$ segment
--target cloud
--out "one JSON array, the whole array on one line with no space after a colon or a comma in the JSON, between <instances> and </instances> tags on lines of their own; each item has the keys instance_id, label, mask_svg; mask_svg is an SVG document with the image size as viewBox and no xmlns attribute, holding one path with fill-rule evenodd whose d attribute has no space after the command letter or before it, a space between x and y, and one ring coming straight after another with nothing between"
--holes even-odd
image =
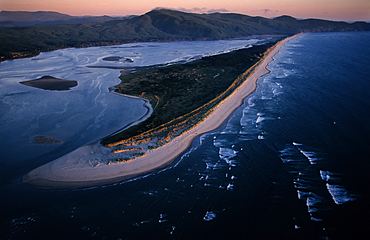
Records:
<instances>
[{"instance_id":1,"label":"cloud","mask_svg":"<svg viewBox=\"0 0 370 240\"><path fill-rule=\"evenodd\" d=\"M189 9L181 7L176 10L178 10L184 12L193 12L202 13L206 12L206 8L205 7L201 8L194 7L194 8Z\"/></svg>"},{"instance_id":2,"label":"cloud","mask_svg":"<svg viewBox=\"0 0 370 240\"><path fill-rule=\"evenodd\" d=\"M270 14L277 13L280 11L278 10L264 9L260 9L256 10L253 10L251 11L265 14Z\"/></svg>"},{"instance_id":3,"label":"cloud","mask_svg":"<svg viewBox=\"0 0 370 240\"><path fill-rule=\"evenodd\" d=\"M206 12L209 13L213 13L217 12L222 13L226 13L230 12L230 11L224 8L220 8L222 9L211 9Z\"/></svg>"},{"instance_id":4,"label":"cloud","mask_svg":"<svg viewBox=\"0 0 370 240\"><path fill-rule=\"evenodd\" d=\"M224 8L216 9L209 9L205 7L201 8L194 7L194 8L189 9L180 7L180 8L174 10L184 11L182 12L197 13L208 13L208 14L217 12L224 13L230 12L230 11Z\"/></svg>"}]
</instances>

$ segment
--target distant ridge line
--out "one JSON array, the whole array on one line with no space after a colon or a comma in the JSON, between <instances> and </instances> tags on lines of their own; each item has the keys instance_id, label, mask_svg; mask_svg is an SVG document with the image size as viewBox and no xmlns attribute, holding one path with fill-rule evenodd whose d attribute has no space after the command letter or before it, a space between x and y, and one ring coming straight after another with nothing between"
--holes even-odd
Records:
<instances>
[{"instance_id":1,"label":"distant ridge line","mask_svg":"<svg viewBox=\"0 0 370 240\"><path fill-rule=\"evenodd\" d=\"M44 19L56 19L61 16L64 20L47 21L35 20L36 26L29 26L0 28L0 60L4 60L37 55L41 52L70 47L84 47L119 44L131 42L166 41L191 40L213 40L246 37L254 35L292 35L302 32L358 31L370 31L370 24L365 22L358 22L350 23L318 19L305 19L301 20L285 15L272 19L261 17L255 17L234 13L218 13L204 14L190 13L164 9L151 11L139 16L131 16L124 18L104 16L98 17L74 17L53 12L37 12L33 14L45 14ZM6 12L2 11L0 15L0 26L3 17ZM12 25L9 17L6 24Z\"/></svg>"}]
</instances>

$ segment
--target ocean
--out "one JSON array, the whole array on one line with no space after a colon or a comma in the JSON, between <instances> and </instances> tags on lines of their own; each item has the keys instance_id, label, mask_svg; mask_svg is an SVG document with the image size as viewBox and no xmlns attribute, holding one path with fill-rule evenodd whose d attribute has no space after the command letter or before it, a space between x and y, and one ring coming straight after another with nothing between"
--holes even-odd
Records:
<instances>
[{"instance_id":1,"label":"ocean","mask_svg":"<svg viewBox=\"0 0 370 240\"><path fill-rule=\"evenodd\" d=\"M3 181L0 187L0 232L4 239L222 239L367 239L369 235L370 163L367 159L370 154L369 142L370 128L370 32L339 32L335 33L304 33L285 44L267 68L272 72L259 78L257 90L246 98L241 106L217 129L197 137L190 148L169 166L146 175L120 183L83 189L67 190L38 189L15 180Z\"/></svg>"}]
</instances>

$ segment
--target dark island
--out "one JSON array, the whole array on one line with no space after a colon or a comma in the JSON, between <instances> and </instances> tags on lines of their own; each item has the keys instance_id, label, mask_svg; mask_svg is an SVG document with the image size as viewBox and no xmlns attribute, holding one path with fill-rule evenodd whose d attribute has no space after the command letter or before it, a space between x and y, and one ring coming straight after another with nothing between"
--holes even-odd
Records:
<instances>
[{"instance_id":1,"label":"dark island","mask_svg":"<svg viewBox=\"0 0 370 240\"><path fill-rule=\"evenodd\" d=\"M77 81L71 80L66 80L57 78L50 76L44 76L40 78L34 80L19 82L27 86L38 88L45 90L53 90L60 91L69 90L73 87L77 86L78 85Z\"/></svg>"},{"instance_id":2,"label":"dark island","mask_svg":"<svg viewBox=\"0 0 370 240\"><path fill-rule=\"evenodd\" d=\"M60 140L52 137L44 136L35 136L33 139L32 143L35 144L61 144L64 142Z\"/></svg>"}]
</instances>

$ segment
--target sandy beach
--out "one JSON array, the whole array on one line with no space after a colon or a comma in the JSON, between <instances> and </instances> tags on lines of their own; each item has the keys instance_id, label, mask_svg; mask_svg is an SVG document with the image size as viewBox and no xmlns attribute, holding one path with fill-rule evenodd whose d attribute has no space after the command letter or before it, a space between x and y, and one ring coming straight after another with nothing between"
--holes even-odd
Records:
<instances>
[{"instance_id":1,"label":"sandy beach","mask_svg":"<svg viewBox=\"0 0 370 240\"><path fill-rule=\"evenodd\" d=\"M119 163L99 163L110 154L111 150L103 146L99 142L90 145L84 146L62 157L40 167L32 171L23 177L23 181L36 186L46 188L80 188L113 183L148 173L169 164L181 154L187 150L196 136L217 128L243 103L244 98L254 92L257 86L257 79L269 72L265 67L273 60L273 56L279 51L283 44L296 36L294 35L279 42L260 62L260 63L244 82L241 86L237 88L234 92L217 106L212 113L200 123L193 128L159 148L146 152L146 155L127 162Z\"/></svg>"}]
</instances>

